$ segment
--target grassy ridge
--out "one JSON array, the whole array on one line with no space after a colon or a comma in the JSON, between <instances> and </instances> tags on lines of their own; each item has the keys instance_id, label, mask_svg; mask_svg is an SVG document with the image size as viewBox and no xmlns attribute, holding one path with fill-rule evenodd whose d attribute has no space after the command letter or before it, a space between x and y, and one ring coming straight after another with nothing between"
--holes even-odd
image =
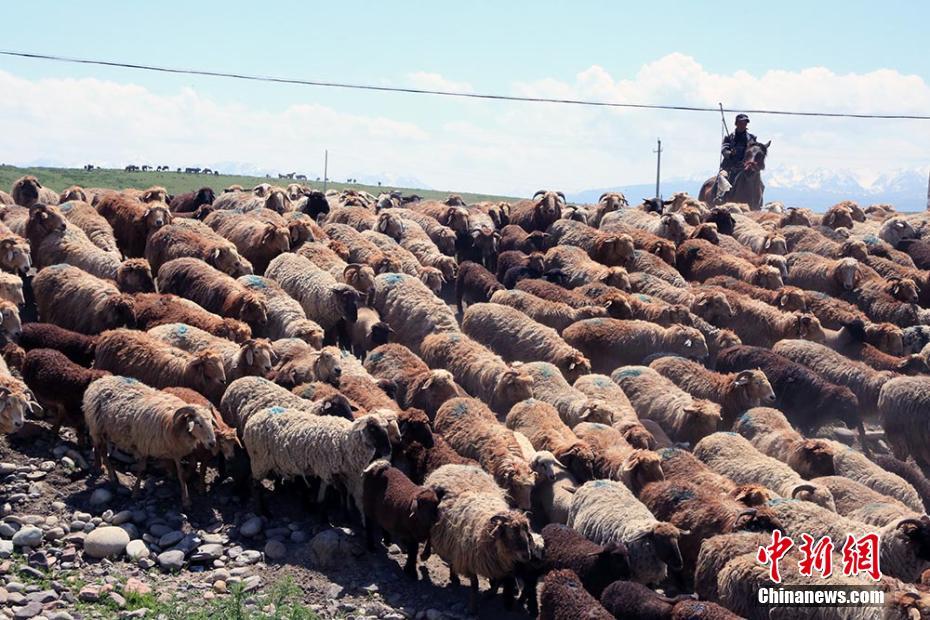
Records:
<instances>
[{"instance_id":1,"label":"grassy ridge","mask_svg":"<svg viewBox=\"0 0 930 620\"><path fill-rule=\"evenodd\" d=\"M117 169L103 169L88 171L79 169L38 167L24 168L2 165L0 169L0 190L9 191L14 181L24 175L35 175L43 185L59 192L72 185L87 187L101 187L117 189L134 188L142 189L155 185L164 186L172 195L195 190L206 185L218 192L223 188L235 184L248 188L264 182L285 186L293 181L285 179L270 179L263 177L231 175L203 175L172 172L127 172ZM398 188L328 182L327 188L339 189L350 188L367 191L375 195L389 189L396 189L408 194L415 193L425 198L445 199L450 193L458 193L469 203L486 200L515 200L511 197L459 192L426 190L415 188ZM298 181L322 190L322 182Z\"/></svg>"}]
</instances>

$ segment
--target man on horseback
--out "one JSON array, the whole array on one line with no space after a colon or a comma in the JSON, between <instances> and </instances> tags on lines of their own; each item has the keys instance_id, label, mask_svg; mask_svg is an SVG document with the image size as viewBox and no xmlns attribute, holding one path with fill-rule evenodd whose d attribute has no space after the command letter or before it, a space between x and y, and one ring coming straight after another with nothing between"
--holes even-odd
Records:
<instances>
[{"instance_id":1,"label":"man on horseback","mask_svg":"<svg viewBox=\"0 0 930 620\"><path fill-rule=\"evenodd\" d=\"M741 113L735 117L735 130L723 139L721 150L722 159L721 166L721 171L726 172L726 175L720 174L717 182L716 193L718 200L722 200L725 194L735 180L737 173L741 170L747 145L751 142L757 142L756 136L748 132L749 116Z\"/></svg>"}]
</instances>

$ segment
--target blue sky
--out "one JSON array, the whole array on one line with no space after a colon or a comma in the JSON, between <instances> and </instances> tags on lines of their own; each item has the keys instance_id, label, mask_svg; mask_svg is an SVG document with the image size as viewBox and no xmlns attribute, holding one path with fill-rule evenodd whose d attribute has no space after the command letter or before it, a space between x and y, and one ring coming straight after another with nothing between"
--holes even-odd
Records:
<instances>
[{"instance_id":1,"label":"blue sky","mask_svg":"<svg viewBox=\"0 0 930 620\"><path fill-rule=\"evenodd\" d=\"M452 88L513 94L562 95L659 103L712 103L885 112L926 110L930 75L925 32L930 6L923 3L809 2L733 3L655 2L621 3L492 2L450 3L396 2L299 3L171 2L155 3L97 2L93 3L29 2L4 7L5 24L31 23L37 27L5 29L2 47L7 49L165 65L374 84ZM313 169L323 148L330 148L347 173L418 178L431 186L494 191L526 191L550 179L575 189L647 180L649 146L661 134L668 150L671 176L701 176L713 165L720 126L713 115L670 113L621 113L265 84L60 64L0 57L0 72L35 85L36 97L69 79L94 79L76 84L82 95L72 106L90 106L90 111L29 108L26 102L2 111L0 123L42 131L43 119L65 117L73 124L100 128L99 139L74 131L73 139L89 157L116 165L125 157L176 159L184 152L197 159L264 169ZM865 179L893 169L923 165L919 149L900 146L914 135L915 125L756 118L751 129L786 146L781 166L851 169ZM66 143L56 152L16 151L23 143L2 144L7 162L77 158ZM191 136L199 132L240 135L242 151L217 142L214 150ZM153 117L117 113L107 127L107 106L149 106ZM330 124L288 137L295 125L327 116ZM265 139L288 144L269 154ZM254 130L254 122L268 122L268 136Z\"/></svg>"}]
</instances>

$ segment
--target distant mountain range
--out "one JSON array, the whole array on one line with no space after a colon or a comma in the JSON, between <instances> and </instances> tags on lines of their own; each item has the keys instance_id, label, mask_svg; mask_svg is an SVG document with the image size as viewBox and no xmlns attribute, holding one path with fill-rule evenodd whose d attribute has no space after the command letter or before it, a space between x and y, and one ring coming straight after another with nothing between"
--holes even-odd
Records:
<instances>
[{"instance_id":1,"label":"distant mountain range","mask_svg":"<svg viewBox=\"0 0 930 620\"><path fill-rule=\"evenodd\" d=\"M765 201L781 201L787 206L807 207L820 212L842 200L854 200L864 206L877 203L890 203L900 211L922 211L927 208L928 171L917 169L902 170L884 174L868 183L850 171L817 169L808 172L793 168L783 168L770 171L764 178L766 186ZM596 202L601 194L607 191L622 191L631 202L655 195L655 183L648 183L584 190L566 195L570 201L586 203ZM696 196L704 179L672 179L661 182L661 194L668 197L679 190Z\"/></svg>"}]
</instances>

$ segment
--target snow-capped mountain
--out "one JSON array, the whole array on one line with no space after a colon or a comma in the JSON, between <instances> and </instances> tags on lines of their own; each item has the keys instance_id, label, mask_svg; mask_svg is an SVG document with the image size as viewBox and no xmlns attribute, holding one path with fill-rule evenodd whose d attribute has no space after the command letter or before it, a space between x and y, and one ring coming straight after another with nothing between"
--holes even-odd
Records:
<instances>
[{"instance_id":1,"label":"snow-capped mountain","mask_svg":"<svg viewBox=\"0 0 930 620\"><path fill-rule=\"evenodd\" d=\"M805 207L821 211L842 200L855 200L864 206L877 203L890 203L900 211L921 211L927 208L928 169L909 169L886 172L876 177L859 174L849 170L829 170L825 169L803 170L796 167L780 167L767 170L764 179L766 186L765 201L780 201L789 206ZM579 191L569 195L569 200L579 202L595 202L604 191L621 191L633 202L655 194L654 182ZM698 193L701 182L694 179L670 179L662 182L661 193L666 197L678 191L685 191L694 196Z\"/></svg>"}]
</instances>

